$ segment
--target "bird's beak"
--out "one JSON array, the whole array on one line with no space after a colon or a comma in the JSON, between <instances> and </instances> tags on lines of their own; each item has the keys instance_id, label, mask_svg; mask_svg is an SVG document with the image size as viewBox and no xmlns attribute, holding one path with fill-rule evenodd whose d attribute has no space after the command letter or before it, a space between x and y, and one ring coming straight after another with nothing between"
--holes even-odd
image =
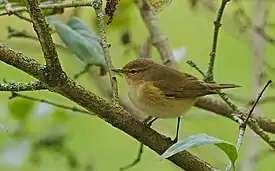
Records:
<instances>
[{"instance_id":1,"label":"bird's beak","mask_svg":"<svg viewBox=\"0 0 275 171\"><path fill-rule=\"evenodd\" d=\"M124 69L119 68L115 68L111 69L112 71L120 75L121 77L124 71L122 70Z\"/></svg>"}]
</instances>

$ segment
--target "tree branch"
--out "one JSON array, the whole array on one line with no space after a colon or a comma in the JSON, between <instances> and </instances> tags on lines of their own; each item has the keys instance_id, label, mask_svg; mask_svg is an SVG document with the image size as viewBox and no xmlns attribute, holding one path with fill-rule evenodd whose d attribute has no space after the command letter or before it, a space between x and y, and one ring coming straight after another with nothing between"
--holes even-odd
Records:
<instances>
[{"instance_id":1,"label":"tree branch","mask_svg":"<svg viewBox=\"0 0 275 171\"><path fill-rule=\"evenodd\" d=\"M105 59L107 66L108 74L109 72L110 81L112 88L112 99L113 103L119 103L118 90L117 80L112 70L110 69L113 68L113 67L109 51L109 44L106 37L106 30L104 20L104 14L102 10L102 0L94 0L92 3L92 5L95 10L98 22L99 30L100 30L101 44L104 54Z\"/></svg>"},{"instance_id":2,"label":"tree branch","mask_svg":"<svg viewBox=\"0 0 275 171\"><path fill-rule=\"evenodd\" d=\"M9 82L1 84L0 85L0 91L11 91L15 92L20 91L30 91L43 90L47 89L44 85L44 84L39 81L32 81L27 83L15 82Z\"/></svg>"},{"instance_id":3,"label":"tree branch","mask_svg":"<svg viewBox=\"0 0 275 171\"><path fill-rule=\"evenodd\" d=\"M55 4L41 4L38 6L42 9L48 9L65 8L73 8L87 6L91 6L91 1L86 2L82 2L72 1L71 2L67 2ZM27 11L27 8L25 7L16 7L18 8L13 8L9 10L9 12L0 13L0 16L14 14L20 12Z\"/></svg>"},{"instance_id":4,"label":"tree branch","mask_svg":"<svg viewBox=\"0 0 275 171\"><path fill-rule=\"evenodd\" d=\"M224 101L212 97L204 96L206 97L199 98L195 104L196 107L213 112L215 114L226 117L232 120L233 120L232 117L233 109L227 105ZM262 116L256 116L252 115L251 118L252 119L256 121L260 128L267 132L275 134L275 120ZM242 111L243 111L247 110L244 108L239 109Z\"/></svg>"},{"instance_id":5,"label":"tree branch","mask_svg":"<svg viewBox=\"0 0 275 171\"><path fill-rule=\"evenodd\" d=\"M269 80L264 87L257 97L249 112L244 121L242 120L240 120L239 124L240 126L239 131L239 135L237 141L236 148L238 152L243 141L244 135L246 130L246 126L249 120L260 99L267 88L271 83L273 81ZM231 170L232 164L231 162L227 165L226 170L227 171ZM274 150L274 147L273 148Z\"/></svg>"},{"instance_id":6,"label":"tree branch","mask_svg":"<svg viewBox=\"0 0 275 171\"><path fill-rule=\"evenodd\" d=\"M274 149L275 149L275 141L271 139L267 133L265 131L274 133L275 129L275 122L269 119L264 119L260 117L250 117L250 118L248 121L247 125L257 134L265 141ZM207 99L208 100L208 103L205 103L206 98L209 98L207 97L202 97L196 102L196 106L199 107L201 107L207 110L208 109L211 111L222 112L220 113L216 113L227 117L235 121L238 121L233 117L236 116L232 113L235 111L224 102L217 100L213 100ZM241 114L241 116L240 116L243 120L247 117L245 113L246 109L244 109L238 108L238 111L244 111L245 112L240 112ZM221 105L214 106L215 103ZM267 122L266 125L265 124L264 126L265 122ZM208 106L207 104L208 104L210 105ZM265 130L262 129L265 128ZM212 106L211 104L212 102ZM260 127L259 125L260 123Z\"/></svg>"},{"instance_id":7,"label":"tree branch","mask_svg":"<svg viewBox=\"0 0 275 171\"><path fill-rule=\"evenodd\" d=\"M252 58L253 64L251 73L252 83L252 93L250 93L254 96L257 96L259 89L260 91L262 76L264 72L264 66L265 56L264 52L266 44L266 43L263 37L256 32L252 31L251 34L251 44ZM246 147L246 152L245 159L241 167L241 171L251 171L255 169L256 164L252 158L261 151L260 144L260 140L256 137L255 133L250 130L247 133L247 139L248 143ZM265 0L255 0L254 2L253 9L253 13L254 13L252 21L252 30L255 28L253 27L258 27L263 29L265 28L266 20L267 16L266 15L267 4ZM259 101L258 104L255 109L255 114L258 116L264 116L263 110L261 109ZM254 103L255 104L256 100Z\"/></svg>"},{"instance_id":8,"label":"tree branch","mask_svg":"<svg viewBox=\"0 0 275 171\"><path fill-rule=\"evenodd\" d=\"M43 75L43 70L45 67L45 65L40 64L34 59L30 57L28 57L24 55L20 52L16 52L13 50L7 47L3 44L0 44L0 59L1 61L27 73L32 76L36 78L42 77ZM44 81L43 79L42 83Z\"/></svg>"},{"instance_id":9,"label":"tree branch","mask_svg":"<svg viewBox=\"0 0 275 171\"><path fill-rule=\"evenodd\" d=\"M48 25L44 17L40 8L37 0L26 0L27 2L27 7L28 13L29 13L32 20L34 29L39 39L40 44L43 51L45 60L46 62L46 66L48 67L49 73L54 74L60 75L62 72L62 70L58 57L55 47L55 45L53 42Z\"/></svg>"},{"instance_id":10,"label":"tree branch","mask_svg":"<svg viewBox=\"0 0 275 171\"><path fill-rule=\"evenodd\" d=\"M168 147L172 145L172 140L160 134L154 130L146 126L142 123L135 119L119 105L110 104L110 103L102 98L97 96L72 80L66 76L66 80L60 80L61 82L54 87L50 87L46 81L48 80L44 76L48 74L43 70L41 70L41 66L43 69L43 65L40 65L37 61L20 53L18 53L7 47L2 44L0 47L0 60L19 69L24 71L42 81L46 86L51 88L51 91L55 92L73 101L112 125L130 135L139 141L143 143L153 150L159 154L162 154ZM209 171L213 171L214 169L211 165L203 161L197 157L193 155L187 151L184 151L169 158L169 160L176 164L178 166L186 170Z\"/></svg>"},{"instance_id":11,"label":"tree branch","mask_svg":"<svg viewBox=\"0 0 275 171\"><path fill-rule=\"evenodd\" d=\"M148 4L146 0L140 0L139 2L138 0L138 5L141 16L147 27L151 37L150 36L152 45L154 45L158 51L164 63L165 64L171 67L177 67L176 62L174 59L174 56L172 50L169 45L168 43L168 39L162 32L158 23L158 19L157 18L154 14L154 11Z\"/></svg>"},{"instance_id":12,"label":"tree branch","mask_svg":"<svg viewBox=\"0 0 275 171\"><path fill-rule=\"evenodd\" d=\"M58 84L54 87L51 86L47 77L47 72L44 70L45 66L40 64L35 60L29 57L24 56L22 53L18 53L0 44L0 60L17 68L24 71L42 81L46 87L50 87L50 90L58 93L68 98L84 107L90 111L96 113L98 116L114 126L129 134L141 142L142 142L160 154L164 152L171 143L170 139L165 138L152 129L148 128L130 116L122 107L115 105L109 103L103 99L90 92L70 79L66 77L58 81ZM212 167L186 151L183 152L168 159L186 170L215 170ZM173 54L168 44L167 38L158 39L163 36L155 36L156 39L153 39L153 43L157 48L165 62L173 63ZM146 22L148 28L151 34L162 35L157 22L155 25L156 19L149 11L143 18ZM224 109L230 112L225 114L231 118L232 109L223 102L223 106L211 106L203 107L208 108L214 107L220 109ZM256 123L254 126L258 128L258 133L264 132L258 126L255 119L249 119L249 123ZM200 100L195 105L206 105L205 100L200 104ZM266 134L262 134L262 137L269 138ZM265 120L259 119L265 123L271 120ZM274 121L269 123L271 124L275 124ZM146 13L146 5L144 5L145 9ZM141 11L141 15L145 13ZM274 125L272 129L275 129Z\"/></svg>"},{"instance_id":13,"label":"tree branch","mask_svg":"<svg viewBox=\"0 0 275 171\"><path fill-rule=\"evenodd\" d=\"M221 26L221 21L223 14L224 8L225 10L226 4L231 0L222 0L221 4L216 20L214 22L214 30L213 39L212 50L210 54L209 67L208 66L207 76L204 80L207 82L212 82L213 80L213 75L214 65L216 54L217 45L218 39L219 30Z\"/></svg>"},{"instance_id":14,"label":"tree branch","mask_svg":"<svg viewBox=\"0 0 275 171\"><path fill-rule=\"evenodd\" d=\"M239 108L233 103L231 101L228 97L226 93L225 93L220 90L217 91L217 92L224 101L232 110L232 112L228 117L238 123L241 129L242 123L243 125L243 120L245 120L247 119L246 115L246 111ZM260 128L258 124L255 120L255 119L250 118L252 119L250 119L246 121L248 126L263 139L267 143L275 150L275 141L270 137L269 136L264 130ZM240 130L240 133L244 133L244 131ZM214 81L211 82L215 83ZM242 121L239 120L241 119ZM197 66L196 68L198 68ZM239 118L240 117L242 118Z\"/></svg>"},{"instance_id":15,"label":"tree branch","mask_svg":"<svg viewBox=\"0 0 275 171\"><path fill-rule=\"evenodd\" d=\"M74 107L72 107L68 106L55 103L51 101L44 100L33 97L28 96L21 94L13 92L12 91L12 96L8 99L12 99L17 97L26 99L34 101L38 101L39 102L44 103L60 108L73 111L74 112L78 112L86 114L93 115L93 114L86 110L81 109Z\"/></svg>"}]
</instances>

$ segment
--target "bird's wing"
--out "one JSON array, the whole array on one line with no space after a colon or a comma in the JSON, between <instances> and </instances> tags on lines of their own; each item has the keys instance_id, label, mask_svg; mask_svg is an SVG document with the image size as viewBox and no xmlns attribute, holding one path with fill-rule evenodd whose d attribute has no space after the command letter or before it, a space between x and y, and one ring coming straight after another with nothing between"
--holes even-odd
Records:
<instances>
[{"instance_id":1,"label":"bird's wing","mask_svg":"<svg viewBox=\"0 0 275 171\"><path fill-rule=\"evenodd\" d=\"M217 93L215 92L208 87L205 83L190 75L189 74L181 73L181 74L185 74L185 76L187 76L182 79L169 79L165 81L163 80L156 80L153 82L154 86L161 90L161 91L163 94L164 95L171 98L195 98L209 94L213 94ZM170 78L172 77L167 77Z\"/></svg>"}]
</instances>

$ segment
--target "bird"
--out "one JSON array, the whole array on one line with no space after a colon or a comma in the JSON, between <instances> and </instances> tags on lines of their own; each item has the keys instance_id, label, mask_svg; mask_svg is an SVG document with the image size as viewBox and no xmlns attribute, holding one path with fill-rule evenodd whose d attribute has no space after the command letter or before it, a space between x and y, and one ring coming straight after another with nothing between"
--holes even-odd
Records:
<instances>
[{"instance_id":1,"label":"bird","mask_svg":"<svg viewBox=\"0 0 275 171\"><path fill-rule=\"evenodd\" d=\"M130 100L136 108L145 113L151 117L156 117L153 121L159 118L178 118L177 132L173 142L177 142L178 138L179 127L180 121L180 117L186 113L195 103L197 99L203 96L213 94L217 94L217 90L240 87L239 85L233 84L225 84L207 83L189 74L158 63L150 59L142 58L138 58L127 63L121 68L113 68L112 71L122 74L125 78L128 91L128 95Z\"/></svg>"}]
</instances>

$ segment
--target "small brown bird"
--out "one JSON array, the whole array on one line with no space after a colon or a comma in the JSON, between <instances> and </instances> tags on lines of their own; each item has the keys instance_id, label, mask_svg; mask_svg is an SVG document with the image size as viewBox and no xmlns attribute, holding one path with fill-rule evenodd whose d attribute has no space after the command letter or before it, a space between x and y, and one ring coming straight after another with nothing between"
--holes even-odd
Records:
<instances>
[{"instance_id":1,"label":"small brown bird","mask_svg":"<svg viewBox=\"0 0 275 171\"><path fill-rule=\"evenodd\" d=\"M153 61L148 59L141 58L132 61L127 64L121 69L111 69L114 71L120 73L124 75L126 79L128 88L128 94L130 99L135 106L140 110L151 116L159 118L164 118L179 117L184 114L187 110L191 108L199 97L211 94L216 94L218 89L222 89L240 87L240 86L233 84L213 84L204 82L199 80L195 77L186 73L183 73L179 71L157 63ZM178 122L180 121L178 118Z\"/></svg>"}]
</instances>

